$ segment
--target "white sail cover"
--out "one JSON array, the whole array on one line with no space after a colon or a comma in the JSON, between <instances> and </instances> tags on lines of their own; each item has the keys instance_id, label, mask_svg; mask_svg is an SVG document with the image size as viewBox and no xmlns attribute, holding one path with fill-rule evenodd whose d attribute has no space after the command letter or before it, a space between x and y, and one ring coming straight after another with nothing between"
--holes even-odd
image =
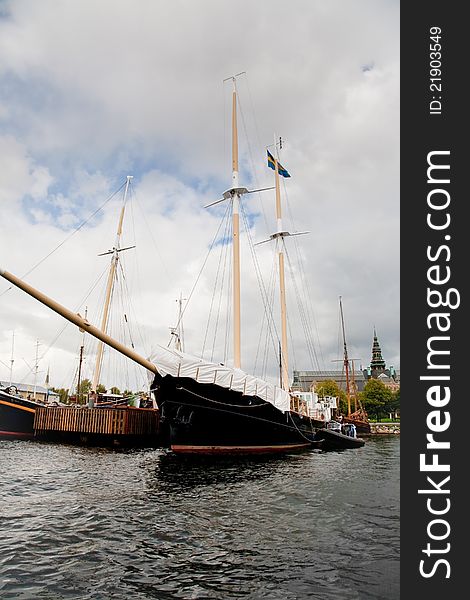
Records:
<instances>
[{"instance_id":1,"label":"white sail cover","mask_svg":"<svg viewBox=\"0 0 470 600\"><path fill-rule=\"evenodd\" d=\"M154 363L161 375L170 375L174 377L187 377L204 384L209 383L240 392L244 395L256 396L272 404L281 411L288 411L290 407L290 394L278 386L270 384L263 380L247 374L239 369L231 368L222 364L212 363L176 350L159 346L152 353L148 360Z\"/></svg>"}]
</instances>

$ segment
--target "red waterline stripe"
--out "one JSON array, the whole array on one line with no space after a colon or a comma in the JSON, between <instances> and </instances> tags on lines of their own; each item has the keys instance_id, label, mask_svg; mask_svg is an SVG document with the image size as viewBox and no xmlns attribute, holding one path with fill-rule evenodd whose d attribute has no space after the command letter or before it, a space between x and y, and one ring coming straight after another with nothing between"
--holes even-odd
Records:
<instances>
[{"instance_id":1,"label":"red waterline stripe","mask_svg":"<svg viewBox=\"0 0 470 600\"><path fill-rule=\"evenodd\" d=\"M0 430L0 437L2 436L6 436L10 437L12 436L23 439L28 439L34 437L34 433L19 432L15 432Z\"/></svg>"},{"instance_id":2,"label":"red waterline stripe","mask_svg":"<svg viewBox=\"0 0 470 600\"><path fill-rule=\"evenodd\" d=\"M310 443L305 444L264 446L207 446L171 445L171 450L176 453L207 454L244 454L248 453L253 454L257 454L269 452L282 452L312 447Z\"/></svg>"}]
</instances>

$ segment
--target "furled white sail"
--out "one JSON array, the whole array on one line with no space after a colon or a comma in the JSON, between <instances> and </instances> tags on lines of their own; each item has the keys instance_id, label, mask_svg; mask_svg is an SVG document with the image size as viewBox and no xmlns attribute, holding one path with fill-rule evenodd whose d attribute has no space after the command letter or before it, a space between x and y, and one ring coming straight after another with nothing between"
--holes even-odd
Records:
<instances>
[{"instance_id":1,"label":"furled white sail","mask_svg":"<svg viewBox=\"0 0 470 600\"><path fill-rule=\"evenodd\" d=\"M263 380L247 374L239 369L231 368L219 363L212 363L173 349L158 346L149 358L162 376L169 375L176 377L186 377L191 378L200 383L209 383L240 392L244 395L256 396L272 404L281 411L288 411L290 407L290 396L288 392L277 386L270 384Z\"/></svg>"}]
</instances>

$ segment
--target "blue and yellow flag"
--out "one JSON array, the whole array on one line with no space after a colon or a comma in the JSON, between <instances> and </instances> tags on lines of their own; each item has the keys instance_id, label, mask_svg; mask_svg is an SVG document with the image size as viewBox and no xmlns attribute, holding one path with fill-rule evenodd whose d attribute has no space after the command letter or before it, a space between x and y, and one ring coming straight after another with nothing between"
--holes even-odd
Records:
<instances>
[{"instance_id":1,"label":"blue and yellow flag","mask_svg":"<svg viewBox=\"0 0 470 600\"><path fill-rule=\"evenodd\" d=\"M274 170L275 170L275 160L274 158L269 151L267 151L268 159L268 166ZM290 175L286 169L278 162L278 168L279 174L285 177L290 177Z\"/></svg>"}]
</instances>

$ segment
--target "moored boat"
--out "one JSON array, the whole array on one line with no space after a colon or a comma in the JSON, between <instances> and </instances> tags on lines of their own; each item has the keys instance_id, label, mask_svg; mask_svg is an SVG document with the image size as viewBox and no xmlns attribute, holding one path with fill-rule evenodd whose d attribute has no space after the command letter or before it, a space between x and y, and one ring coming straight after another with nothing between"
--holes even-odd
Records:
<instances>
[{"instance_id":1,"label":"moored boat","mask_svg":"<svg viewBox=\"0 0 470 600\"><path fill-rule=\"evenodd\" d=\"M315 438L318 441L322 440L322 450L329 450L352 449L361 447L365 445L364 439L349 436L337 431L331 430L327 428L322 428L317 431Z\"/></svg>"},{"instance_id":2,"label":"moored boat","mask_svg":"<svg viewBox=\"0 0 470 600\"><path fill-rule=\"evenodd\" d=\"M316 440L321 441L323 450L334 450L358 448L365 445L365 441L357 437L356 434L355 428L350 426L349 424L345 425L335 421L330 421L325 427L318 430L316 434Z\"/></svg>"},{"instance_id":3,"label":"moored boat","mask_svg":"<svg viewBox=\"0 0 470 600\"><path fill-rule=\"evenodd\" d=\"M291 395L280 387L271 385L260 379L247 375L243 371L204 361L177 351L161 347L151 358L158 368L151 388L161 411L161 435L167 446L175 453L202 454L242 454L277 453L319 447L315 435L315 430L309 417L290 410Z\"/></svg>"},{"instance_id":4,"label":"moored boat","mask_svg":"<svg viewBox=\"0 0 470 600\"><path fill-rule=\"evenodd\" d=\"M34 401L23 398L19 395L17 390L13 385L0 390L0 439L30 439L34 437L34 431L33 426L35 413L40 404Z\"/></svg>"},{"instance_id":5,"label":"moored boat","mask_svg":"<svg viewBox=\"0 0 470 600\"><path fill-rule=\"evenodd\" d=\"M242 196L253 192L239 184L236 77L232 77L232 186L220 198L206 207L226 201L230 203L232 222L232 295L233 367L208 362L176 352L171 355L163 348L152 358L157 370L152 386L162 413L161 424L172 452L208 454L271 453L287 452L317 447L319 440L315 439L315 424L305 402L290 392L288 368L286 291L284 273L285 237L301 234L288 232L283 228L279 178L291 176L280 163L277 154L278 144L275 137L273 154L267 150L267 165L275 171L276 215L277 230L265 242L274 241L278 264L281 332L279 341L280 367L280 385L272 385L261 379L249 375L241 370L240 247L239 217Z\"/></svg>"}]
</instances>

